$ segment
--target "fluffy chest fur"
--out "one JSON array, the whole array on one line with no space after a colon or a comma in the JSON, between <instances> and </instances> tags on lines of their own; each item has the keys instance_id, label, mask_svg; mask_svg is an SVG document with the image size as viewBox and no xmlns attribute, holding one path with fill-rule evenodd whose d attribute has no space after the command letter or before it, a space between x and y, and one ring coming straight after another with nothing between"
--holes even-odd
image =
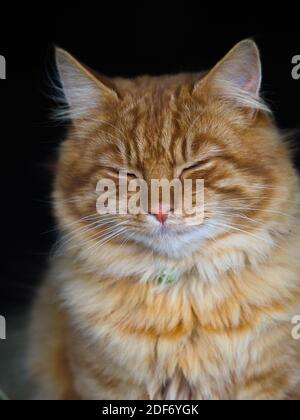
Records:
<instances>
[{"instance_id":1,"label":"fluffy chest fur","mask_svg":"<svg viewBox=\"0 0 300 420\"><path fill-rule=\"evenodd\" d=\"M294 368L299 359L299 343L293 340L291 334L291 318L300 311L299 301L300 291L298 265L296 261L287 268L279 252L276 263L274 258L256 273L246 268L238 278L233 274L226 276L216 284L203 284L195 274L182 277L178 283L161 288L149 283L141 283L129 278L116 282L93 275L83 275L79 268L63 260L63 275L53 276L60 283L58 304L68 328L67 350L69 354L71 368L75 377L80 378L80 387L76 391L83 398L121 398L204 399L283 398L292 393L299 379L300 370Z\"/></svg>"}]
</instances>

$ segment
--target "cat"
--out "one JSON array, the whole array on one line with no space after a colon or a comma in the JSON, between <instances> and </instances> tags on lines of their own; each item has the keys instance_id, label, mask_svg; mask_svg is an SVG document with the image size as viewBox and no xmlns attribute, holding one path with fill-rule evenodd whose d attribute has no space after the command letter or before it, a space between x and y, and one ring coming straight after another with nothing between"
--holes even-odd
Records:
<instances>
[{"instance_id":1,"label":"cat","mask_svg":"<svg viewBox=\"0 0 300 420\"><path fill-rule=\"evenodd\" d=\"M300 342L292 338L292 318L300 313L300 263L299 178L293 165L291 151L281 132L277 129L271 112L260 96L262 74L259 50L254 41L247 38L235 46L212 70L199 73L128 79L103 77L79 62L64 50L56 48L57 67L66 104L58 109L57 117L70 122L65 142L61 143L53 190L54 210L61 237L44 283L38 292L32 315L28 365L36 386L35 399L73 400L140 399L176 400L271 400L298 399L300 395ZM176 215L170 206L166 211L161 200L156 213L99 215L96 210L95 188L100 179L111 179L118 185L118 171L126 171L129 179L143 178L148 184L153 179L202 179L204 183L205 210L203 222L190 225L185 214Z\"/></svg>"}]
</instances>

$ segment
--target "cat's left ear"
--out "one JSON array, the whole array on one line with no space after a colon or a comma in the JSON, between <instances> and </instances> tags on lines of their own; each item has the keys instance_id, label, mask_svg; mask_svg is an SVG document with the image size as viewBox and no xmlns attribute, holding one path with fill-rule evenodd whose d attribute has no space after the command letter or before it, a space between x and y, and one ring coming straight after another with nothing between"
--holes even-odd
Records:
<instances>
[{"instance_id":1,"label":"cat's left ear","mask_svg":"<svg viewBox=\"0 0 300 420\"><path fill-rule=\"evenodd\" d=\"M222 98L240 107L248 108L250 110L254 111L258 110L269 111L267 107L260 98L260 92L262 77L262 73L260 56L258 48L255 42L250 39L247 39L237 44L201 81L197 83L194 89L194 93L205 94L210 98Z\"/></svg>"},{"instance_id":2,"label":"cat's left ear","mask_svg":"<svg viewBox=\"0 0 300 420\"><path fill-rule=\"evenodd\" d=\"M75 59L71 54L60 48L55 49L56 62L63 90L64 95L67 101L68 109L62 108L64 109L58 111L58 118L63 118L68 117L74 120L87 117L94 111L100 109L106 105L109 101L114 101L118 100L118 96L114 89L107 83L103 82L102 78L91 71L85 66Z\"/></svg>"}]
</instances>

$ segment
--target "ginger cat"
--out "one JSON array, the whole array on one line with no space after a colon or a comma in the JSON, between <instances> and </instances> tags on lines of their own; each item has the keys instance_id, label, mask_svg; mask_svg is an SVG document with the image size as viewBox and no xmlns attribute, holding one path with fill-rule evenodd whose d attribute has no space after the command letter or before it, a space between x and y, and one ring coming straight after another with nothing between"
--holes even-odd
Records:
<instances>
[{"instance_id":1,"label":"ginger cat","mask_svg":"<svg viewBox=\"0 0 300 420\"><path fill-rule=\"evenodd\" d=\"M59 110L59 117L71 120L66 139L61 146L53 193L56 218L62 238L44 284L38 294L32 317L30 355L30 371L37 385L36 399L197 399L201 400L296 399L300 397L300 342L292 337L292 318L300 313L300 259L299 178L293 166L290 152L267 107L260 98L261 64L258 50L252 39L239 42L210 72L132 79L107 79L88 69L63 50L56 49L57 64L67 106ZM141 178L148 183L153 179L204 179L205 219L191 226L183 213L180 217L169 209L145 214L115 214L102 216L97 213L95 194L97 182L104 177L116 181L119 170L127 171L129 179Z\"/></svg>"}]
</instances>

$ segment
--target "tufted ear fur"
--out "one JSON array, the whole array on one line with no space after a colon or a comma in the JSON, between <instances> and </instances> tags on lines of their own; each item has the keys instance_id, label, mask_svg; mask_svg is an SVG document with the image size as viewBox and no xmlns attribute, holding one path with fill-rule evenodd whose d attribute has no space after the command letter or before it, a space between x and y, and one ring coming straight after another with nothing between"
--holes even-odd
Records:
<instances>
[{"instance_id":1,"label":"tufted ear fur","mask_svg":"<svg viewBox=\"0 0 300 420\"><path fill-rule=\"evenodd\" d=\"M270 111L260 98L260 92L262 76L261 63L259 51L254 41L247 39L237 44L208 74L208 75L195 86L194 92L197 93L198 90L206 89L209 96L223 98L232 102L239 106L249 108L253 110L257 110Z\"/></svg>"},{"instance_id":2,"label":"tufted ear fur","mask_svg":"<svg viewBox=\"0 0 300 420\"><path fill-rule=\"evenodd\" d=\"M88 116L93 110L101 108L106 101L111 100L117 100L118 96L116 92L93 73L89 70L66 51L57 47L55 51L56 58L56 62L63 90L63 93L68 106L58 111L58 117L62 118L67 117L73 119L79 119Z\"/></svg>"}]
</instances>

